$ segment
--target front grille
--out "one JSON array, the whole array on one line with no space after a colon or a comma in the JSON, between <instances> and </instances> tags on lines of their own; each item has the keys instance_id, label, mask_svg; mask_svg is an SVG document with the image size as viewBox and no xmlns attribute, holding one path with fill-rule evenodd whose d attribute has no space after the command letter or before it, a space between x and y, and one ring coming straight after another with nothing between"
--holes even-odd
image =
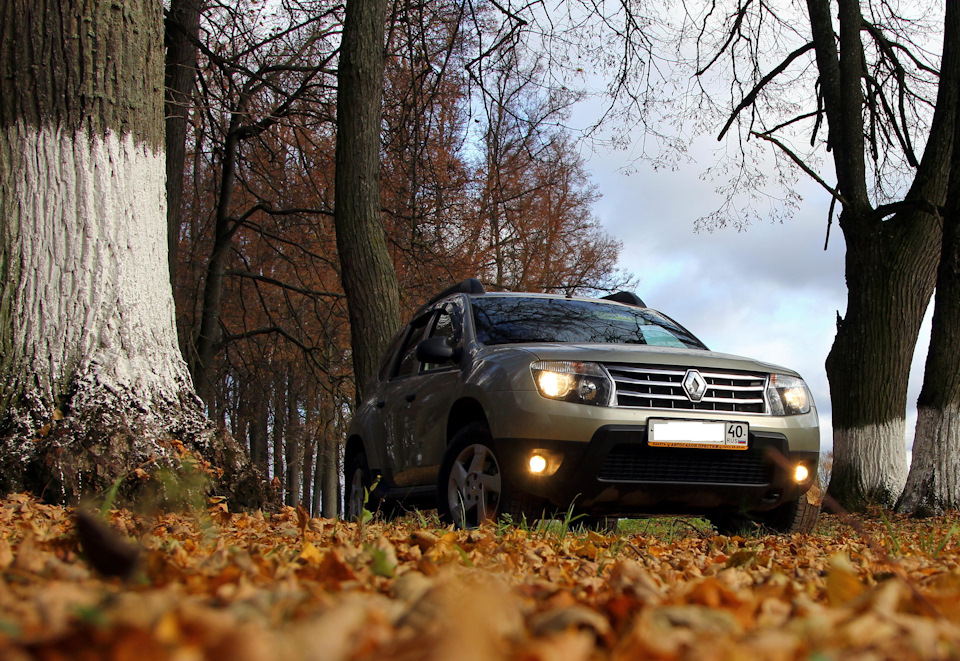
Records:
<instances>
[{"instance_id":1,"label":"front grille","mask_svg":"<svg viewBox=\"0 0 960 661\"><path fill-rule=\"evenodd\" d=\"M670 448L653 448L637 444L619 444L614 446L605 458L598 473L598 480L610 482L625 482L752 485L765 485L771 482L773 474L773 465L763 459L762 453L751 451L713 450L694 450Z\"/></svg>"},{"instance_id":2,"label":"front grille","mask_svg":"<svg viewBox=\"0 0 960 661\"><path fill-rule=\"evenodd\" d=\"M605 364L614 381L618 406L632 408L652 408L682 410L713 411L762 414L765 410L764 394L766 379L766 374L743 372L721 372L699 371L708 387L699 402L691 401L681 385L688 370L682 367L661 367Z\"/></svg>"}]
</instances>

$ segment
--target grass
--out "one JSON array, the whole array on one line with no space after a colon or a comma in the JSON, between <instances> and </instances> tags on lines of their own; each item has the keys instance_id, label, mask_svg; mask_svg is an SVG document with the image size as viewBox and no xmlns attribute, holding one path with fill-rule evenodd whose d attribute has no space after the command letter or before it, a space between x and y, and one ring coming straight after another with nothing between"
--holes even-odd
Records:
<instances>
[{"instance_id":1,"label":"grass","mask_svg":"<svg viewBox=\"0 0 960 661\"><path fill-rule=\"evenodd\" d=\"M811 536L825 538L839 538L862 531L885 547L893 558L916 555L935 559L947 552L955 552L960 546L960 512L933 519L914 519L881 511L877 509L855 517L858 531L854 531L849 523L838 515L822 514ZM690 537L708 537L715 534L714 527L704 518L693 516L651 516L644 518L620 518L611 530L599 530L600 534L627 540L632 536L638 535L656 540L661 545L668 546ZM584 537L590 533L583 517L569 509L563 512L544 513L543 518L535 521L499 521L495 524L498 536L503 537L513 530L521 530L531 537L549 538L558 542L569 536ZM435 510L412 509L402 517L420 528L439 532L448 528L438 517ZM757 536L764 535L758 529Z\"/></svg>"}]
</instances>

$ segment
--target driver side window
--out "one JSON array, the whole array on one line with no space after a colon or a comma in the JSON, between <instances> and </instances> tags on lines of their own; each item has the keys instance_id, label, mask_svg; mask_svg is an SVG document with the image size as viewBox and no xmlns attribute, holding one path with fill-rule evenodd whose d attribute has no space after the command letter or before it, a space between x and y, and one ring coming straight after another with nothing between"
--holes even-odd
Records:
<instances>
[{"instance_id":1,"label":"driver side window","mask_svg":"<svg viewBox=\"0 0 960 661\"><path fill-rule=\"evenodd\" d=\"M452 305L447 305L437 311L436 318L428 337L434 337L441 336L446 338L450 346L455 347L459 343L461 334L459 321L451 312ZM429 371L451 366L449 362L443 363L424 363L422 369L424 371Z\"/></svg>"},{"instance_id":2,"label":"driver side window","mask_svg":"<svg viewBox=\"0 0 960 661\"><path fill-rule=\"evenodd\" d=\"M427 327L430 317L425 317L413 323L402 350L399 365L394 376L396 378L402 378L414 375L418 372L420 364L416 357L416 347L423 338Z\"/></svg>"}]
</instances>

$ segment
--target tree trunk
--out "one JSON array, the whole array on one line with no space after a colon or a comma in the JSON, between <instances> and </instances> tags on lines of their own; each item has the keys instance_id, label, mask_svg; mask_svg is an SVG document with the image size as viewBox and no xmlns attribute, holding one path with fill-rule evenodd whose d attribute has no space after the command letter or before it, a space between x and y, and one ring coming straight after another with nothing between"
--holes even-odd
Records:
<instances>
[{"instance_id":1,"label":"tree trunk","mask_svg":"<svg viewBox=\"0 0 960 661\"><path fill-rule=\"evenodd\" d=\"M251 462L259 468L263 474L268 474L269 470L269 405L265 395L261 396L253 405L254 416L251 422L249 438Z\"/></svg>"},{"instance_id":2,"label":"tree trunk","mask_svg":"<svg viewBox=\"0 0 960 661\"><path fill-rule=\"evenodd\" d=\"M938 246L935 219L925 215L907 226L901 217L896 230L871 233L863 231L847 233L846 270L848 286L847 310L844 318L838 320L836 337L826 362L833 412L834 442L834 462L829 491L844 507L852 511L863 510L870 502L892 506L901 492L907 476L905 437L905 417L909 371L921 323L932 292Z\"/></svg>"},{"instance_id":3,"label":"tree trunk","mask_svg":"<svg viewBox=\"0 0 960 661\"><path fill-rule=\"evenodd\" d=\"M950 198L944 220L944 235L936 287L936 295L930 346L926 361L923 385L918 400L918 416L911 469L898 511L924 516L938 514L946 510L960 508L960 159L955 158Z\"/></svg>"},{"instance_id":4,"label":"tree trunk","mask_svg":"<svg viewBox=\"0 0 960 661\"><path fill-rule=\"evenodd\" d=\"M197 331L191 365L191 370L197 393L207 407L208 412L212 415L215 410L215 392L214 381L216 377L215 362L220 349L222 300L227 261L232 245L236 224L230 216L236 181L236 161L239 144L239 114L233 113L224 146L220 186L215 220L214 237L210 258L205 272L200 324Z\"/></svg>"},{"instance_id":5,"label":"tree trunk","mask_svg":"<svg viewBox=\"0 0 960 661\"><path fill-rule=\"evenodd\" d=\"M286 415L286 380L277 377L275 384L272 439L273 476L275 482L281 484L281 494L283 490L285 471L285 462L284 443Z\"/></svg>"},{"instance_id":6,"label":"tree trunk","mask_svg":"<svg viewBox=\"0 0 960 661\"><path fill-rule=\"evenodd\" d=\"M300 403L300 387L298 382L293 376L289 376L287 380L288 393L287 398L287 423L284 438L285 464L285 482L287 495L286 503L291 506L295 506L300 503L300 482L303 441L302 427L299 409Z\"/></svg>"},{"instance_id":7,"label":"tree trunk","mask_svg":"<svg viewBox=\"0 0 960 661\"><path fill-rule=\"evenodd\" d=\"M892 507L904 486L907 471L904 433L908 375L918 332L933 289L940 246L940 228L934 211L945 202L957 102L957 81L942 79L926 148L901 210L882 214L870 201L865 158L863 71L863 48L860 38L864 23L859 2L839 2L839 41L833 29L832 4L826 0L807 0L825 111L829 122L829 137L843 210L839 220L846 244L847 309L844 318L838 318L837 336L826 362L833 409L834 463L829 493L848 510L860 510L872 502ZM958 59L954 43L960 35L945 31L944 68Z\"/></svg>"},{"instance_id":8,"label":"tree trunk","mask_svg":"<svg viewBox=\"0 0 960 661\"><path fill-rule=\"evenodd\" d=\"M382 220L379 183L381 106L384 64L384 40L388 1L384 0L347 0L338 73L336 165L335 184L335 225L342 284L347 299L351 330L352 355L358 399L369 377L374 374L382 353L392 335L399 327L399 295L395 270L388 251Z\"/></svg>"},{"instance_id":9,"label":"tree trunk","mask_svg":"<svg viewBox=\"0 0 960 661\"><path fill-rule=\"evenodd\" d=\"M926 360L924 379L918 402L918 415L911 467L904 492L898 505L898 511L920 515L931 515L960 507L960 151L955 142L951 159L950 182L943 220L943 233L930 344ZM948 3L946 8L944 61L941 70L941 79L960 87L960 63L953 53L957 48L955 35L960 35L960 8L954 3ZM954 112L955 135L960 135L960 108Z\"/></svg>"},{"instance_id":10,"label":"tree trunk","mask_svg":"<svg viewBox=\"0 0 960 661\"><path fill-rule=\"evenodd\" d=\"M339 448L338 437L334 430L328 429L323 438L324 448L320 489L322 500L322 516L326 518L337 518L340 511L340 483Z\"/></svg>"},{"instance_id":11,"label":"tree trunk","mask_svg":"<svg viewBox=\"0 0 960 661\"><path fill-rule=\"evenodd\" d=\"M16 0L2 3L0 54L0 331L0 437L0 490L31 490L49 499L76 503L82 494L105 489L138 466L177 465L180 457L169 440L190 440L215 465L225 469L232 502L257 498L258 484L240 448L226 435L214 435L199 408L187 370L177 346L171 288L167 278L155 275L167 272L162 99L161 0L136 3ZM126 493L138 488L132 476L121 484Z\"/></svg>"},{"instance_id":12,"label":"tree trunk","mask_svg":"<svg viewBox=\"0 0 960 661\"><path fill-rule=\"evenodd\" d=\"M164 23L164 40L166 52L165 77L165 127L167 218L170 283L176 283L176 275L182 205L184 164L187 129L187 121L197 69L197 45L200 24L201 0L172 0L169 11Z\"/></svg>"},{"instance_id":13,"label":"tree trunk","mask_svg":"<svg viewBox=\"0 0 960 661\"><path fill-rule=\"evenodd\" d=\"M316 398L308 395L305 408L306 414L304 426L300 482L302 486L302 494L301 501L313 517L319 514L319 508L314 507L313 490L314 484L313 479L316 471L315 467L318 459L317 444L318 439L317 428Z\"/></svg>"}]
</instances>

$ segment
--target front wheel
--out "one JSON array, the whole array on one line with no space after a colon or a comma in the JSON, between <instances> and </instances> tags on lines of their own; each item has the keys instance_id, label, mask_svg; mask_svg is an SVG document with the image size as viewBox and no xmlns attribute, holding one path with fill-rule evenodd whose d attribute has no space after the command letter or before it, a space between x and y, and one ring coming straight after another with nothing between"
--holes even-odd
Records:
<instances>
[{"instance_id":1,"label":"front wheel","mask_svg":"<svg viewBox=\"0 0 960 661\"><path fill-rule=\"evenodd\" d=\"M795 533L808 534L813 531L820 512L820 506L811 502L805 493L797 499L783 504L770 511L754 513L748 513L733 511L719 512L708 517L720 535L746 535L766 532L776 534L790 534Z\"/></svg>"},{"instance_id":2,"label":"front wheel","mask_svg":"<svg viewBox=\"0 0 960 661\"><path fill-rule=\"evenodd\" d=\"M786 503L765 514L761 521L762 525L771 532L778 533L797 533L808 534L813 531L820 512L820 505L810 502L807 494L803 494L797 500Z\"/></svg>"},{"instance_id":3,"label":"front wheel","mask_svg":"<svg viewBox=\"0 0 960 661\"><path fill-rule=\"evenodd\" d=\"M489 429L483 423L473 423L458 431L452 439L440 470L437 489L438 512L442 520L453 523L457 528L473 528L508 514L515 523L527 518L533 519L533 500L517 491L502 473L498 458L494 449Z\"/></svg>"}]
</instances>

